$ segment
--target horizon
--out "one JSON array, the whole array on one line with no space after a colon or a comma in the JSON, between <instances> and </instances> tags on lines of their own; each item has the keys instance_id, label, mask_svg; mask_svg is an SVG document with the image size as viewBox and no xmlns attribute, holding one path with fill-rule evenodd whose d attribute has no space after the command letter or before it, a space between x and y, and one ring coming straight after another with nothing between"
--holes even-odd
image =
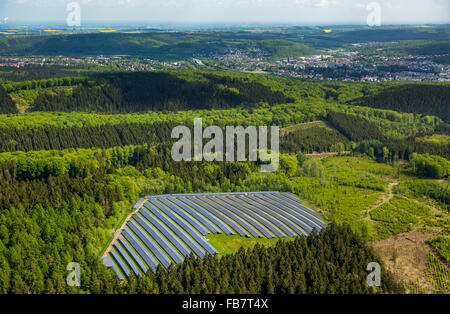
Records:
<instances>
[{"instance_id":1,"label":"horizon","mask_svg":"<svg viewBox=\"0 0 450 314\"><path fill-rule=\"evenodd\" d=\"M141 0L58 0L54 1L44 0L4 0L0 5L0 18L7 18L7 24L65 23L67 15L67 4L74 2L80 4L82 24L105 23L127 24L131 23L146 24L179 24L183 25L238 24L243 23L247 25L260 24L289 24L301 26L344 25L358 25L365 24L367 16L370 12L366 6L373 1L353 0L200 0L181 0L173 1L153 0L149 1ZM374 2L380 5L382 25L450 24L450 2L446 0L432 0L428 1L414 0L382 0Z\"/></svg>"},{"instance_id":2,"label":"horizon","mask_svg":"<svg viewBox=\"0 0 450 314\"><path fill-rule=\"evenodd\" d=\"M169 29L169 27L179 27L184 28L188 27L211 28L231 28L235 29L258 28L279 28L302 27L306 28L340 27L366 27L371 29L375 28L370 26L365 23L349 22L322 22L312 23L280 22L252 22L246 23L229 21L207 22L192 22L170 21L155 21L97 20L88 20L78 27L74 27L68 26L66 22L57 20L39 21L40 20L32 21L16 20L18 21L8 21L8 23L0 23L0 28L8 28L8 26L47 26L51 25L63 28L71 28L82 29L94 27L129 27L155 29ZM377 29L397 27L419 27L423 26L440 27L450 27L450 22L422 22L421 21L408 23L388 23L375 27Z\"/></svg>"}]
</instances>

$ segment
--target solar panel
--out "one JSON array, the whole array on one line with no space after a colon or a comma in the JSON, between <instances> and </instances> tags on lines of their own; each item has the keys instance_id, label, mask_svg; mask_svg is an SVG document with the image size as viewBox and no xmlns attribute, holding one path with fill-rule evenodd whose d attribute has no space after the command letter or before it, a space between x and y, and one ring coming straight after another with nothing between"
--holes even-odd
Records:
<instances>
[{"instance_id":1,"label":"solar panel","mask_svg":"<svg viewBox=\"0 0 450 314\"><path fill-rule=\"evenodd\" d=\"M282 236L286 236L282 233L268 221L262 218L261 216L250 210L241 204L232 201L231 197L221 197L221 203L228 205L239 210L243 212L249 216L251 220L249 222L256 228L267 238L284 237ZM277 234L277 236L274 235Z\"/></svg>"},{"instance_id":2,"label":"solar panel","mask_svg":"<svg viewBox=\"0 0 450 314\"><path fill-rule=\"evenodd\" d=\"M139 199L139 201L133 206L133 210L134 209L140 208L139 207L145 200L146 199L143 198Z\"/></svg>"},{"instance_id":3,"label":"solar panel","mask_svg":"<svg viewBox=\"0 0 450 314\"><path fill-rule=\"evenodd\" d=\"M128 243L124 238L119 238L118 240L122 246L127 252L134 260L135 262L140 268L142 270L144 274L147 273L148 269L147 265L143 262L139 256L135 251Z\"/></svg>"},{"instance_id":4,"label":"solar panel","mask_svg":"<svg viewBox=\"0 0 450 314\"><path fill-rule=\"evenodd\" d=\"M118 276L119 280L123 281L124 279L124 278L121 272L115 262L112 261L112 260L111 258L111 263L110 264L117 276Z\"/></svg>"},{"instance_id":5,"label":"solar panel","mask_svg":"<svg viewBox=\"0 0 450 314\"><path fill-rule=\"evenodd\" d=\"M150 251L159 261L166 269L170 266L171 262L171 261L167 256L159 247L154 241L154 240L150 238L142 228L142 227L138 226L134 221L131 220L127 222L127 225L137 236L147 247Z\"/></svg>"},{"instance_id":6,"label":"solar panel","mask_svg":"<svg viewBox=\"0 0 450 314\"><path fill-rule=\"evenodd\" d=\"M259 207L251 205L245 202L243 196L233 196L228 198L229 200L239 204L257 213L266 219L270 223L266 225L276 236L280 237L284 237L288 236L292 237L297 235L278 220L263 210Z\"/></svg>"},{"instance_id":7,"label":"solar panel","mask_svg":"<svg viewBox=\"0 0 450 314\"><path fill-rule=\"evenodd\" d=\"M134 216L133 214L133 219L146 231L172 259L175 263L179 263L183 261L184 259L172 246L155 228L148 223L144 217L139 214L135 214Z\"/></svg>"},{"instance_id":8,"label":"solar panel","mask_svg":"<svg viewBox=\"0 0 450 314\"><path fill-rule=\"evenodd\" d=\"M278 210L284 211L286 215L287 214L289 214L285 217L293 216L296 218L295 223L302 227L302 229L303 229L309 233L312 231L313 227L315 227L312 222L296 211L273 200L264 196L257 196L260 200L270 204L274 206L274 207L281 208Z\"/></svg>"},{"instance_id":9,"label":"solar panel","mask_svg":"<svg viewBox=\"0 0 450 314\"><path fill-rule=\"evenodd\" d=\"M210 232L215 233L221 233L221 230L218 228L209 220L204 216L194 209L186 204L174 198L168 196L167 200L183 209L205 226Z\"/></svg>"},{"instance_id":10,"label":"solar panel","mask_svg":"<svg viewBox=\"0 0 450 314\"><path fill-rule=\"evenodd\" d=\"M230 206L222 201L219 197L212 197L207 200L204 200L213 206L218 209L222 208L226 211L230 212L230 216L238 223L251 233L255 237L262 237L264 236L255 226L257 223L253 218L239 210L235 208Z\"/></svg>"},{"instance_id":11,"label":"solar panel","mask_svg":"<svg viewBox=\"0 0 450 314\"><path fill-rule=\"evenodd\" d=\"M174 198L169 198L174 202L183 203L193 208L193 209L206 217L219 228L226 234L235 234L235 232L223 222L214 215L209 212L203 208L192 202L185 197L183 197L178 199Z\"/></svg>"},{"instance_id":12,"label":"solar panel","mask_svg":"<svg viewBox=\"0 0 450 314\"><path fill-rule=\"evenodd\" d=\"M274 192L271 194L277 194L283 196L284 198L291 199L293 201L297 202L302 203L303 201L295 196L293 193L289 192L285 192L277 193L279 192Z\"/></svg>"},{"instance_id":13,"label":"solar panel","mask_svg":"<svg viewBox=\"0 0 450 314\"><path fill-rule=\"evenodd\" d=\"M127 278L128 278L131 276L131 272L116 251L112 250L111 249L110 254L114 260L119 266L120 268Z\"/></svg>"},{"instance_id":14,"label":"solar panel","mask_svg":"<svg viewBox=\"0 0 450 314\"><path fill-rule=\"evenodd\" d=\"M186 201L190 201L195 204L209 211L219 219L223 220L227 225L234 229L240 236L251 237L251 234L246 230L239 225L233 220L219 210L210 205L199 198L191 197L186 197Z\"/></svg>"},{"instance_id":15,"label":"solar panel","mask_svg":"<svg viewBox=\"0 0 450 314\"><path fill-rule=\"evenodd\" d=\"M131 267L131 268L135 274L135 275L139 276L143 276L142 275L138 268L135 264L131 258L125 251L119 243L115 243L113 246L123 259L126 262L127 266Z\"/></svg>"},{"instance_id":16,"label":"solar panel","mask_svg":"<svg viewBox=\"0 0 450 314\"><path fill-rule=\"evenodd\" d=\"M193 252L202 259L206 257L208 253L212 254L219 253L208 241L204 236L211 233L239 234L240 236L273 238L292 237L299 235L306 235L314 229L320 230L326 226L317 213L306 207L291 193L269 192L246 193L240 192L226 193L170 194L141 198L132 208L138 210L126 224L117 242L104 260L108 260L121 281L130 277L132 273L141 276L150 268L155 272L158 265L168 268L172 263L180 263Z\"/></svg>"},{"instance_id":17,"label":"solar panel","mask_svg":"<svg viewBox=\"0 0 450 314\"><path fill-rule=\"evenodd\" d=\"M143 208L138 212L143 216L149 221L174 245L183 256L187 256L191 254L191 252L185 244L169 229L157 218L145 208Z\"/></svg>"},{"instance_id":18,"label":"solar panel","mask_svg":"<svg viewBox=\"0 0 450 314\"><path fill-rule=\"evenodd\" d=\"M264 196L279 204L284 205L283 209L289 209L293 214L294 215L303 221L307 224L312 228L314 228L319 231L322 229L321 224L316 222L317 219L306 212L288 203L273 195L268 194Z\"/></svg>"},{"instance_id":19,"label":"solar panel","mask_svg":"<svg viewBox=\"0 0 450 314\"><path fill-rule=\"evenodd\" d=\"M289 201L289 200L294 204L304 208L304 210L314 216L321 221L322 217L314 211L313 210L302 205L303 202L294 196L292 193L288 192L285 192L280 194L281 198L284 198ZM326 228L326 223L325 226Z\"/></svg>"},{"instance_id":20,"label":"solar panel","mask_svg":"<svg viewBox=\"0 0 450 314\"><path fill-rule=\"evenodd\" d=\"M277 218L285 224L299 235L307 235L306 231L299 226L302 222L295 217L265 201L257 198L255 194L254 196L250 196L245 198L246 201L255 206L258 206L260 209L265 211Z\"/></svg>"},{"instance_id":21,"label":"solar panel","mask_svg":"<svg viewBox=\"0 0 450 314\"><path fill-rule=\"evenodd\" d=\"M167 197L167 199L166 200L181 208L185 211L187 212L204 226L211 233L222 233L222 230L221 230L207 217L205 215L194 208L173 197Z\"/></svg>"},{"instance_id":22,"label":"solar panel","mask_svg":"<svg viewBox=\"0 0 450 314\"><path fill-rule=\"evenodd\" d=\"M158 263L154 257L149 253L147 248L140 242L132 232L127 229L124 229L122 233L122 234L125 238L133 247L138 253L149 267L155 272L157 267Z\"/></svg>"},{"instance_id":23,"label":"solar panel","mask_svg":"<svg viewBox=\"0 0 450 314\"><path fill-rule=\"evenodd\" d=\"M185 221L179 216L161 203L154 200L150 200L151 203L156 206L165 214L169 217L183 229L200 245L208 252L211 254L215 254L219 252L205 240L207 239L202 236L193 228Z\"/></svg>"},{"instance_id":24,"label":"solar panel","mask_svg":"<svg viewBox=\"0 0 450 314\"><path fill-rule=\"evenodd\" d=\"M174 223L167 217L158 209L150 203L145 203L144 206L152 213L158 218L169 228L198 256L203 259L206 255L206 252L190 237L179 227Z\"/></svg>"},{"instance_id":25,"label":"solar panel","mask_svg":"<svg viewBox=\"0 0 450 314\"><path fill-rule=\"evenodd\" d=\"M166 199L164 198L159 198L159 201L168 207L176 213L185 220L204 236L210 233L210 231L206 229L203 225L190 215L182 209L176 205L170 202Z\"/></svg>"},{"instance_id":26,"label":"solar panel","mask_svg":"<svg viewBox=\"0 0 450 314\"><path fill-rule=\"evenodd\" d=\"M201 197L197 198L200 199L204 202L208 204L215 209L225 215L236 224L237 224L246 230L254 237L263 237L263 235L246 221L243 219L237 214L236 215L236 210L232 210L228 208L218 204L210 199L206 197Z\"/></svg>"},{"instance_id":27,"label":"solar panel","mask_svg":"<svg viewBox=\"0 0 450 314\"><path fill-rule=\"evenodd\" d=\"M289 194L291 193L282 193L278 196L281 200L285 200L286 202L291 204L295 207L299 207L302 211L307 213L309 217L310 217L316 222L322 226L326 228L326 224L321 220L321 216L316 213L312 210L301 204L301 201L297 199L292 195Z\"/></svg>"}]
</instances>

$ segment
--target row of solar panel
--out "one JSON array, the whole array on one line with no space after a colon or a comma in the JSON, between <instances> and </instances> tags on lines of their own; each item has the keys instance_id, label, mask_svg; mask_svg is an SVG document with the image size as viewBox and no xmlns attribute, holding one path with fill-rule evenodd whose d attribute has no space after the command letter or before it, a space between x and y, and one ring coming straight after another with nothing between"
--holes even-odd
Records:
<instances>
[{"instance_id":1,"label":"row of solar panel","mask_svg":"<svg viewBox=\"0 0 450 314\"><path fill-rule=\"evenodd\" d=\"M183 212L174 207L169 202L164 202L171 210L156 202L145 203L145 206L139 212L132 216L132 220L126 223L129 229L124 229L123 235L139 253L148 265L154 270L159 261L165 268L168 268L172 262L178 263L184 260L179 251L185 256L190 254L191 252L184 242L190 247L195 254L202 258L206 257L207 252L211 254L218 253L197 231L171 211L177 212L195 226L202 231L204 235L210 233L196 221L193 220ZM144 273L149 269L132 249L124 239L119 238L120 246L117 242L114 246L115 251L111 251L111 256L115 263L113 268L118 274L120 278L129 277L131 274L130 268L136 275L142 274L136 264L140 264L140 268ZM129 256L134 254L133 259ZM179 224L183 228L178 228ZM192 237L197 241L195 242Z\"/></svg>"},{"instance_id":2,"label":"row of solar panel","mask_svg":"<svg viewBox=\"0 0 450 314\"><path fill-rule=\"evenodd\" d=\"M203 259L207 253L212 254L219 253L216 249L208 243L204 236L210 233L237 234L248 237L293 237L299 235L306 235L314 229L320 231L325 225L317 214L308 208L300 204L299 200L289 193L267 192L263 193L245 193L186 195L170 195L140 199L135 210L143 203L143 207L127 223L127 228L122 232L122 236L116 244L110 254L115 264L113 268L118 274L119 278L128 277L133 273L139 275L151 268L154 272L159 263L167 269L172 262L177 263L183 261L185 257L193 252L197 256Z\"/></svg>"}]
</instances>

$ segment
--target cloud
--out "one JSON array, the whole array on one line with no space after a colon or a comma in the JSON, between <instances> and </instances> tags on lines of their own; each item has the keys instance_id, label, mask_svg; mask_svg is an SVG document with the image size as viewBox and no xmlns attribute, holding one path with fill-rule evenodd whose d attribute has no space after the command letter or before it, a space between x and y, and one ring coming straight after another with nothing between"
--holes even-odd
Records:
<instances>
[{"instance_id":1,"label":"cloud","mask_svg":"<svg viewBox=\"0 0 450 314\"><path fill-rule=\"evenodd\" d=\"M330 1L328 0L317 0L314 4L315 7L328 7L330 5Z\"/></svg>"}]
</instances>

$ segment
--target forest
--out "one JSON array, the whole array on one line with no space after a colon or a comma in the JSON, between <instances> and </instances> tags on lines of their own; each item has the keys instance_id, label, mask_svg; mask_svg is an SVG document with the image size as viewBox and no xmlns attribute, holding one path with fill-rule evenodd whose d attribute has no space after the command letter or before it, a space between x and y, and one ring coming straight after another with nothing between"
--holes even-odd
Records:
<instances>
[{"instance_id":1,"label":"forest","mask_svg":"<svg viewBox=\"0 0 450 314\"><path fill-rule=\"evenodd\" d=\"M421 114L438 116L448 123L450 120L450 107L448 101L450 98L450 89L446 86L422 85L405 85L405 86L389 88L374 96L365 97L351 101L352 105L375 107L373 108L389 109L404 112L421 113Z\"/></svg>"},{"instance_id":2,"label":"forest","mask_svg":"<svg viewBox=\"0 0 450 314\"><path fill-rule=\"evenodd\" d=\"M205 189L222 190L245 189L242 181L256 169L255 165L242 163L199 164L195 163L181 164L172 161L165 148L153 148L144 146L118 148L103 150L72 150L1 154L1 185L2 195L0 207L9 209L1 213L0 241L1 255L0 288L3 293L49 293L74 292L64 284L64 266L67 261L75 259L88 271L83 271L83 282L82 291L98 292L119 291L120 287L113 275L100 265L99 252L108 237L109 230L114 227L128 210L129 204L143 194L205 191Z\"/></svg>"},{"instance_id":3,"label":"forest","mask_svg":"<svg viewBox=\"0 0 450 314\"><path fill-rule=\"evenodd\" d=\"M0 86L0 114L1 114L17 113L18 111L16 105L9 95L1 85Z\"/></svg>"},{"instance_id":4,"label":"forest","mask_svg":"<svg viewBox=\"0 0 450 314\"><path fill-rule=\"evenodd\" d=\"M170 136L171 131L176 124L170 123L156 123L152 124L130 123L122 123L120 124L111 125L76 127L60 128L56 127L38 128L22 130L0 128L0 152L46 150L58 150L70 148L94 148L92 147L105 148L119 146L134 145L150 143L159 143L171 141Z\"/></svg>"},{"instance_id":5,"label":"forest","mask_svg":"<svg viewBox=\"0 0 450 314\"><path fill-rule=\"evenodd\" d=\"M381 132L379 128L375 123L356 115L334 112L328 113L328 121L338 130L352 141L360 144L357 148L358 152L369 154L378 157L383 157L385 146L393 153L391 158L408 159L411 154L415 152L420 153L428 153L449 158L450 154L450 149L448 145L437 143L417 141L415 137L411 137L403 140L388 137Z\"/></svg>"},{"instance_id":6,"label":"forest","mask_svg":"<svg viewBox=\"0 0 450 314\"><path fill-rule=\"evenodd\" d=\"M245 31L197 32L168 32L152 30L138 33L103 33L45 36L36 36L19 38L15 40L0 37L0 55L60 55L71 56L122 55L144 56L147 58L168 61L180 60L190 58L197 54L208 54L224 52L231 46L241 49L257 47L278 58L282 58L290 56L300 56L311 55L316 50L299 42L288 35L281 36L277 34L266 33L254 34ZM77 41L81 41L85 44L81 47Z\"/></svg>"},{"instance_id":7,"label":"forest","mask_svg":"<svg viewBox=\"0 0 450 314\"><path fill-rule=\"evenodd\" d=\"M0 293L324 293L400 293L406 291L386 269L381 289L369 289L365 284L367 261L379 260L368 243L413 230L420 230L445 239L435 243L445 256L448 233L450 195L448 185L450 147L447 141L449 127L444 110L449 88L449 84L322 82L223 72L176 71L132 73L82 73L66 76L61 69L48 69L30 80L24 80L22 75L10 76L0 90ZM166 271L162 269L121 284L114 273L102 266L100 257L116 229L130 212L132 204L142 196L172 193L264 191L264 190L288 191L297 195L327 220L329 227L321 233L266 247L259 246L220 257L212 255L203 261L193 258ZM176 163L170 157L172 127L180 124L191 126L195 117L202 117L205 125L280 126L280 169L275 173L260 173L258 162L232 162L218 163L194 162ZM81 288L72 288L65 285L66 264L78 260L82 269ZM381 95L395 95L403 107L380 106L385 103ZM16 103L19 98L29 105L23 113L18 113ZM416 99L410 99L408 95L413 86ZM383 197L389 200L373 208ZM433 93L428 106L424 100Z\"/></svg>"},{"instance_id":8,"label":"forest","mask_svg":"<svg viewBox=\"0 0 450 314\"><path fill-rule=\"evenodd\" d=\"M80 111L114 113L147 111L207 109L225 109L244 104L256 104L263 101L272 105L277 104L292 102L292 99L288 99L280 92L274 92L264 85L254 82L245 82L238 80L216 77L211 75L207 76L209 82L198 81L192 82L182 80L168 73L156 72L144 72L140 73L125 73L110 75L102 75L96 76L84 82L82 86L74 88L70 96L62 92L56 95L41 94L35 99L33 111Z\"/></svg>"},{"instance_id":9,"label":"forest","mask_svg":"<svg viewBox=\"0 0 450 314\"><path fill-rule=\"evenodd\" d=\"M5 66L0 68L0 81L10 82L14 82L35 81L44 79L70 77L74 77L84 75L92 75L97 73L100 70L89 67L85 65L81 66L74 66L68 67L57 65L48 65L44 67L40 65L26 65L20 68L9 66Z\"/></svg>"},{"instance_id":10,"label":"forest","mask_svg":"<svg viewBox=\"0 0 450 314\"><path fill-rule=\"evenodd\" d=\"M354 115L350 115L342 113L330 113L328 116L328 120L335 128L341 132L346 136L353 141L357 142L361 142L363 140L370 140L368 139L383 141L385 138L376 125L365 119Z\"/></svg>"},{"instance_id":11,"label":"forest","mask_svg":"<svg viewBox=\"0 0 450 314\"><path fill-rule=\"evenodd\" d=\"M131 291L135 292L164 291L170 293L180 291L197 293L203 289L220 289L215 285L202 288L173 282L174 286L164 286L168 276L181 270L174 268L167 273L161 270L156 276L150 273L148 278L132 280L126 286L118 285L114 274L105 270L99 263L98 256L111 231L129 211L130 204L143 195L174 193L261 190L277 189L299 193L317 203L316 196L326 203L320 205L328 212L330 206L344 209L348 197L343 190L351 190L356 197L384 190L382 181L365 172L356 172L345 167L333 168L333 158L325 162L298 156L281 154L280 170L277 174L267 175L260 174L256 163L176 163L170 157L168 145L148 146L144 145L101 149L72 149L49 151L12 152L0 154L0 177L1 189L0 208L9 209L1 213L0 244L2 251L2 270L0 275L2 292L39 293L80 292L64 286L65 262L76 258L84 268L82 292ZM326 291L330 293L346 292L362 293L371 292L355 282L353 290L345 290L343 286L324 288L313 285L309 274L317 265L311 265L312 269L291 269L300 282L284 282L275 275L281 261L274 260L274 282L263 284L257 280L251 291L295 292L316 293ZM448 191L433 195L429 188L420 192L449 204ZM376 170L390 166L372 163L364 168L375 173L388 173L392 170ZM230 272L230 286L219 291L234 292L247 291L238 289ZM336 268L324 270L314 270L315 274L329 271L331 275L341 273ZM344 254L338 259L340 267L356 258L346 259ZM211 257L211 263L219 262L218 268L228 266L220 261L228 260ZM361 258L369 254L363 243L357 248L364 249ZM251 265L244 265L250 269L248 274L256 274ZM40 272L29 272L39 266ZM350 239L356 236L348 231ZM419 185L411 184L410 190ZM324 195L321 189L331 194ZM338 200L334 193L340 193ZM285 252L279 256L289 256ZM332 209L329 214L334 218ZM324 257L330 258L327 252Z\"/></svg>"},{"instance_id":12,"label":"forest","mask_svg":"<svg viewBox=\"0 0 450 314\"><path fill-rule=\"evenodd\" d=\"M448 84L398 83L327 83L226 72L176 71L163 72L108 73L74 77L59 77L34 81L10 82L3 84L8 93L2 95L5 113L16 113L17 109L12 107L10 98L14 98L28 113L21 115L0 117L1 151L28 150L100 147L104 148L120 145L134 145L167 140L166 132L172 123L191 124L194 117L202 116L208 124L225 125L277 125L281 127L318 120L328 121L334 130L327 129L329 139L318 140L317 129L311 128L303 135L289 134L284 137L283 149L292 152L298 148L303 152L322 152L335 151L344 144L346 151L350 142L358 143L365 140L378 140L372 145L376 155L380 156L384 145L401 159L408 159L411 152L428 153L449 158L449 146L444 142L423 140L435 134L448 134L448 124L446 120L447 101L449 90ZM387 105L382 96L395 100L399 108ZM162 129L154 135L147 134L157 129ZM94 134L108 134L106 139ZM162 124L150 127L156 120ZM439 108L438 112L431 108Z\"/></svg>"},{"instance_id":13,"label":"forest","mask_svg":"<svg viewBox=\"0 0 450 314\"><path fill-rule=\"evenodd\" d=\"M423 155L417 154L413 154L410 159L410 165L415 174L419 176L439 179L442 178L450 176L450 160L437 156L431 156L428 154Z\"/></svg>"},{"instance_id":14,"label":"forest","mask_svg":"<svg viewBox=\"0 0 450 314\"><path fill-rule=\"evenodd\" d=\"M348 138L336 130L331 128L328 128L320 123L312 123L311 125L307 125L303 128L294 129L283 134L280 140L280 148L282 152L288 152L293 153L300 152L304 153L323 152L340 152L347 151L352 149L350 141ZM289 128L285 129L289 131Z\"/></svg>"},{"instance_id":15,"label":"forest","mask_svg":"<svg viewBox=\"0 0 450 314\"><path fill-rule=\"evenodd\" d=\"M51 293L74 292L108 292L119 287L117 277L103 266L99 257L100 251L110 236L110 232L129 210L131 204L141 195L199 191L208 187L214 188L235 189L255 166L237 163L203 164L182 164L173 162L165 147L157 149L142 146L138 147L121 147L105 150L84 150L46 151L1 155L1 163L0 232L0 292L5 293ZM65 285L65 264L76 259L84 270L82 280L85 284L80 290L74 291Z\"/></svg>"},{"instance_id":16,"label":"forest","mask_svg":"<svg viewBox=\"0 0 450 314\"><path fill-rule=\"evenodd\" d=\"M364 280L367 275L364 270L369 261L378 260L371 249L365 246L363 241L346 226L340 227L332 224L320 234L312 235L307 238L299 237L292 241L279 241L274 247L266 248L257 245L251 249L241 249L237 253L219 258L215 256L210 256L204 260L191 258L187 260L177 268L172 268L167 271L161 271L154 276L156 283L155 289L161 293L181 293L208 294L215 293L286 294L337 294L386 293L402 293L402 287L397 284L389 272L384 275L382 288L373 289L364 284ZM139 293L139 279L130 284ZM350 255L358 258L349 258Z\"/></svg>"}]
</instances>

